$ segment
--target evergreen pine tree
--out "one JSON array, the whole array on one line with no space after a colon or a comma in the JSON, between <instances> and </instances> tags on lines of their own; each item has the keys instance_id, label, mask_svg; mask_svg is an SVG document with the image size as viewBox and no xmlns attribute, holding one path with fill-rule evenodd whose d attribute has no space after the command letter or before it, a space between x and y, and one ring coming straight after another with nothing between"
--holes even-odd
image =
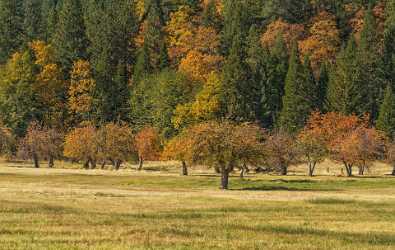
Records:
<instances>
[{"instance_id":1,"label":"evergreen pine tree","mask_svg":"<svg viewBox=\"0 0 395 250\"><path fill-rule=\"evenodd\" d=\"M268 127L270 124L270 120L266 115L271 112L270 108L270 104L266 103L262 103L262 101L271 98L263 95L270 95L270 93L266 85L267 83L266 66L268 55L268 51L263 48L260 44L260 38L259 33L257 28L254 24L250 29L249 35L247 41L248 46L247 51L246 63L248 67L248 83L250 90L249 97L254 113L255 119L263 126Z\"/></svg>"},{"instance_id":2,"label":"evergreen pine tree","mask_svg":"<svg viewBox=\"0 0 395 250\"><path fill-rule=\"evenodd\" d=\"M247 37L249 29L248 24L247 16L248 14L245 7L245 3L237 0L230 0L224 2L224 8L223 12L224 14L223 28L221 36L221 52L225 55L229 55L235 39L243 39Z\"/></svg>"},{"instance_id":3,"label":"evergreen pine tree","mask_svg":"<svg viewBox=\"0 0 395 250\"><path fill-rule=\"evenodd\" d=\"M50 42L54 33L55 33L57 22L58 22L57 17L57 5L58 1L56 0L43 0L42 3L41 9L42 11L41 15L42 35L42 39L47 42Z\"/></svg>"},{"instance_id":4,"label":"evergreen pine tree","mask_svg":"<svg viewBox=\"0 0 395 250\"><path fill-rule=\"evenodd\" d=\"M388 85L385 92L384 100L380 108L379 116L376 125L378 129L386 133L386 135L390 137L391 139L394 135L395 131L395 98L392 86Z\"/></svg>"},{"instance_id":5,"label":"evergreen pine tree","mask_svg":"<svg viewBox=\"0 0 395 250\"><path fill-rule=\"evenodd\" d=\"M295 44L292 51L289 64L289 68L285 82L285 94L283 97L283 105L279 120L279 127L284 130L290 133L294 133L304 126L305 122L312 112L317 106L317 89L312 74L310 62L306 57L304 64L301 64L299 59L297 45Z\"/></svg>"},{"instance_id":6,"label":"evergreen pine tree","mask_svg":"<svg viewBox=\"0 0 395 250\"><path fill-rule=\"evenodd\" d=\"M359 93L354 97L355 109L355 113L361 115L368 112L373 120L377 119L379 103L383 94L385 86L385 80L380 67L379 42L378 39L376 22L371 7L365 12L364 22L357 54L357 61L360 74L357 80L357 84L359 85Z\"/></svg>"},{"instance_id":7,"label":"evergreen pine tree","mask_svg":"<svg viewBox=\"0 0 395 250\"><path fill-rule=\"evenodd\" d=\"M0 3L0 63L4 63L12 53L19 49L23 42L23 0L2 0Z\"/></svg>"},{"instance_id":8,"label":"evergreen pine tree","mask_svg":"<svg viewBox=\"0 0 395 250\"><path fill-rule=\"evenodd\" d=\"M143 48L139 52L138 59L139 57L138 63L134 66L139 69L142 69L137 72L144 72L147 74L158 72L164 68L168 67L168 58L165 38L164 29L165 22L164 20L164 16L161 4L159 0L147 0L145 3L145 7L147 15L144 37L144 41ZM139 78L139 76L135 76L135 78Z\"/></svg>"},{"instance_id":9,"label":"evergreen pine tree","mask_svg":"<svg viewBox=\"0 0 395 250\"><path fill-rule=\"evenodd\" d=\"M103 123L113 121L129 121L129 103L129 80L130 78L128 69L133 61L133 49L130 44L130 41L134 35L136 23L134 12L133 0L122 0L115 2L98 2L92 0L88 3L87 32L90 44L89 49L90 54L92 55L90 59L96 83L96 87L94 101L94 107L96 115L96 122Z\"/></svg>"},{"instance_id":10,"label":"evergreen pine tree","mask_svg":"<svg viewBox=\"0 0 395 250\"><path fill-rule=\"evenodd\" d=\"M279 115L282 109L282 105L283 103L282 98L284 95L284 85L288 70L288 66L289 58L287 51L288 51L282 35L278 35L274 46L269 52L269 56L266 64L266 68L267 80L263 103L265 103L266 109L269 113L267 114L272 126L276 126L278 122Z\"/></svg>"},{"instance_id":11,"label":"evergreen pine tree","mask_svg":"<svg viewBox=\"0 0 395 250\"><path fill-rule=\"evenodd\" d=\"M43 38L43 25L41 13L42 13L42 8L41 10L42 5L41 0L25 0L23 3L23 13L24 17L23 26L24 38L25 44L26 44L34 40L38 40Z\"/></svg>"},{"instance_id":12,"label":"evergreen pine tree","mask_svg":"<svg viewBox=\"0 0 395 250\"><path fill-rule=\"evenodd\" d=\"M317 106L319 110L324 111L325 111L327 94L328 89L329 79L328 64L326 63L322 63L320 69L318 80L317 82L318 86L317 85L318 91L317 96L318 104Z\"/></svg>"},{"instance_id":13,"label":"evergreen pine tree","mask_svg":"<svg viewBox=\"0 0 395 250\"><path fill-rule=\"evenodd\" d=\"M358 103L361 98L359 95L360 91L358 81L360 73L356 57L357 57L357 49L355 40L352 35L349 40L346 48L341 51L336 61L336 65L329 75L329 81L328 85L326 109L328 111L339 112L346 115L356 113Z\"/></svg>"},{"instance_id":14,"label":"evergreen pine tree","mask_svg":"<svg viewBox=\"0 0 395 250\"><path fill-rule=\"evenodd\" d=\"M67 75L72 66L74 61L78 59L86 58L87 56L86 50L88 45L88 41L86 37L85 30L81 0L71 0L67 1L63 1L58 17L58 21L52 43L55 49L56 56L57 60L62 66Z\"/></svg>"},{"instance_id":15,"label":"evergreen pine tree","mask_svg":"<svg viewBox=\"0 0 395 250\"><path fill-rule=\"evenodd\" d=\"M386 8L386 18L384 34L384 39L383 64L383 70L385 74L387 81L391 83L394 88L395 86L395 0L388 0Z\"/></svg>"}]
</instances>

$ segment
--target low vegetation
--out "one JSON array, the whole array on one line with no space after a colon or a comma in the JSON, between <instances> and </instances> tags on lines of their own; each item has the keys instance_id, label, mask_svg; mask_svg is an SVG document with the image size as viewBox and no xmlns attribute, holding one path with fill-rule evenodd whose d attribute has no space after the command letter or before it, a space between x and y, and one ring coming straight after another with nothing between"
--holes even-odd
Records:
<instances>
[{"instance_id":1,"label":"low vegetation","mask_svg":"<svg viewBox=\"0 0 395 250\"><path fill-rule=\"evenodd\" d=\"M115 172L96 170L33 169L24 164L0 164L0 249L60 249L134 249L284 249L373 249L392 249L395 242L395 190L395 179L390 177L376 177L388 169L377 166L372 178L343 178L321 175L325 170L324 164L316 167L318 177L249 175L242 179L234 174L231 175L232 191L224 192L218 189L218 178L205 168L191 168L189 177L180 176L178 165L147 162L145 168L151 171L134 171L138 165L129 166L132 170L122 170ZM306 169L302 166L289 168L291 175L303 173ZM337 173L342 166L336 166Z\"/></svg>"}]
</instances>

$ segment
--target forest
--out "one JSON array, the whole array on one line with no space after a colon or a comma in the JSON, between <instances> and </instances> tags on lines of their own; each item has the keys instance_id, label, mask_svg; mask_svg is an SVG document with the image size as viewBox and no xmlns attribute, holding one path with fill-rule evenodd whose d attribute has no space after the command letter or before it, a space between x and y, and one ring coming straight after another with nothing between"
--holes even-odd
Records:
<instances>
[{"instance_id":1,"label":"forest","mask_svg":"<svg viewBox=\"0 0 395 250\"><path fill-rule=\"evenodd\" d=\"M395 165L395 146L392 142L395 128L395 0L114 0L0 0L0 152L9 159L32 159L36 168L46 159L53 168L55 160L66 160L79 163L87 169L110 164L118 170L124 162L138 161L140 170L146 160L173 160L181 163L183 175L188 175L188 167L199 164L209 166L222 176L221 187L227 190L229 175L238 169L242 175L252 170L259 172L277 172L285 176L290 165L306 162L309 175L313 176L316 165L328 158L343 165L347 176L352 176L354 166L362 176L374 161L383 161Z\"/></svg>"}]
</instances>

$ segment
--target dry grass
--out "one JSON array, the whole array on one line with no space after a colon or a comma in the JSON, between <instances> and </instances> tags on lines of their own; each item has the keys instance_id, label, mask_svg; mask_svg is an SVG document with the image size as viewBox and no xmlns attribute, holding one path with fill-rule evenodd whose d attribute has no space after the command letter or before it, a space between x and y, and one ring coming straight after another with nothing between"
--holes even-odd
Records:
<instances>
[{"instance_id":1,"label":"dry grass","mask_svg":"<svg viewBox=\"0 0 395 250\"><path fill-rule=\"evenodd\" d=\"M180 177L174 163L150 163L146 171L138 173L131 168L120 171L98 170L89 171L76 169L75 165L68 165L66 169L34 169L22 163L16 164L1 164L0 169L0 249L181 249L389 249L395 249L395 178L374 176L359 178L336 177L336 170L325 176L310 178L299 175L305 170L301 166L293 168L292 176L285 177L258 175L252 175L243 180L234 176L230 183L232 190L224 192L218 189L219 178L206 169L195 169L192 176ZM374 174L389 172L389 168L383 165L374 167ZM326 173L325 162L319 170L319 174Z\"/></svg>"}]
</instances>

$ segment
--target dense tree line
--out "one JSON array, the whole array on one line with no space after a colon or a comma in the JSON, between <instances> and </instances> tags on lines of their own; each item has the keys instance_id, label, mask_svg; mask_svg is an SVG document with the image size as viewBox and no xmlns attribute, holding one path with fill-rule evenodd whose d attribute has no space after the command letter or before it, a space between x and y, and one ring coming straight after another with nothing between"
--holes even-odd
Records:
<instances>
[{"instance_id":1,"label":"dense tree line","mask_svg":"<svg viewBox=\"0 0 395 250\"><path fill-rule=\"evenodd\" d=\"M24 145L24 155L30 155L34 159L56 157L50 152L35 154L40 140L55 141L67 134L65 142L79 138L78 133L96 133L110 124L131 128L130 134L143 133L138 137L141 166L147 158L147 149L158 141L174 150L181 145L176 139L191 128L217 123L229 128L248 123L273 133L273 145L287 140L293 141L305 127L312 112L331 113L365 119L369 128L376 127L390 139L395 131L395 0L389 0L313 0L300 1L280 0L131 0L104 1L89 0L0 0L0 118L5 137ZM84 157L70 157L94 165L98 159L108 161L110 157L88 158L87 152ZM122 154L111 161L118 167L126 158ZM186 154L179 152L176 158L185 163ZM215 168L220 171L229 168L217 162ZM16 155L19 147L12 147L7 150ZM247 159L239 168L250 164ZM30 139L37 144L29 146ZM46 131L35 134L31 131ZM67 150L68 157L74 155ZM312 170L316 162L311 162Z\"/></svg>"}]
</instances>

